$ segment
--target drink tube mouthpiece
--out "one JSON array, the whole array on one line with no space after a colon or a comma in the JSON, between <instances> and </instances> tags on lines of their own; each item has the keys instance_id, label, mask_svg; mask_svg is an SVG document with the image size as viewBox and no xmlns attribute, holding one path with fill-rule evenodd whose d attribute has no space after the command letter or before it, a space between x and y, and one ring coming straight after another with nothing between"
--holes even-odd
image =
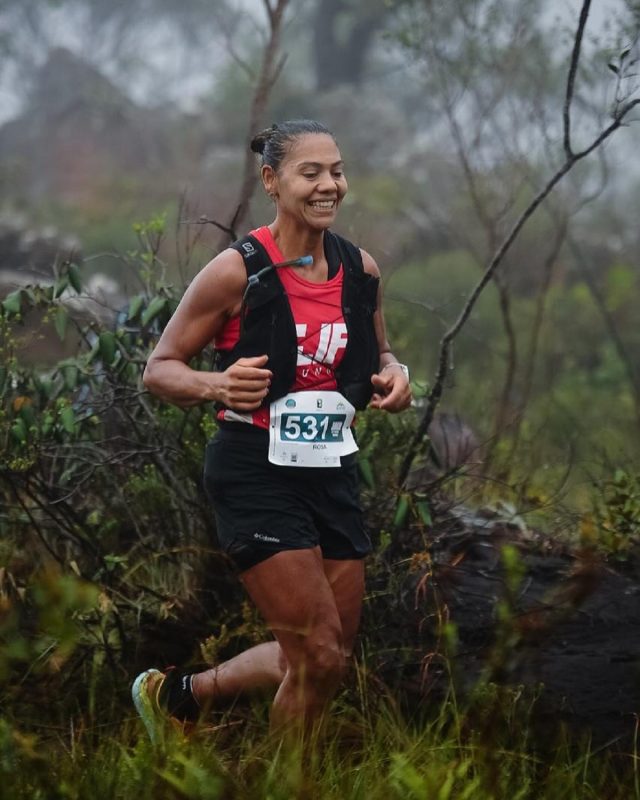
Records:
<instances>
[{"instance_id":1,"label":"drink tube mouthpiece","mask_svg":"<svg viewBox=\"0 0 640 800\"><path fill-rule=\"evenodd\" d=\"M297 265L301 266L305 266L312 265L313 263L313 258L310 254L305 256L301 257L297 260Z\"/></svg>"}]
</instances>

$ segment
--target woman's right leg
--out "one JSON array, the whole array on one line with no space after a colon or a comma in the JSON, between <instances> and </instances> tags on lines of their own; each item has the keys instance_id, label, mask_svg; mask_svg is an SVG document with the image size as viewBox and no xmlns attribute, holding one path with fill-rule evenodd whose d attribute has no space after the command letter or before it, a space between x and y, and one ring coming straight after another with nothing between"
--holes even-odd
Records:
<instances>
[{"instance_id":1,"label":"woman's right leg","mask_svg":"<svg viewBox=\"0 0 640 800\"><path fill-rule=\"evenodd\" d=\"M192 689L197 702L203 707L225 702L254 691L275 690L283 681L287 668L286 659L277 640L260 644L247 650L211 669L193 676ZM345 657L348 661L351 657L359 623L364 586L364 562L360 560L344 560L340 561L323 559L323 569L332 591L340 620Z\"/></svg>"},{"instance_id":2,"label":"woman's right leg","mask_svg":"<svg viewBox=\"0 0 640 800\"><path fill-rule=\"evenodd\" d=\"M276 638L276 642L259 645L215 669L194 677L192 685L196 699L202 704L249 689L268 685L271 680L279 683L272 709L272 723L273 727L310 726L318 718L335 693L344 674L346 663L341 621L334 594L325 572L319 548L283 551L245 571L242 575L244 586Z\"/></svg>"},{"instance_id":3,"label":"woman's right leg","mask_svg":"<svg viewBox=\"0 0 640 800\"><path fill-rule=\"evenodd\" d=\"M324 571L320 548L305 550L284 551L246 571L242 577L246 589L278 641L286 663L286 671L273 702L271 719L273 728L308 728L319 718L339 687L346 668L341 622L333 593Z\"/></svg>"}]
</instances>

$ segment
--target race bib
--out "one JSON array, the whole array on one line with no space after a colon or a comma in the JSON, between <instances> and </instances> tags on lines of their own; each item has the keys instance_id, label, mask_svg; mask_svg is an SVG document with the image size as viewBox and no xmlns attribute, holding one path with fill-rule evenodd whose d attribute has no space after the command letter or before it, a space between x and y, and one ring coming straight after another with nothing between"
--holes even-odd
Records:
<instances>
[{"instance_id":1,"label":"race bib","mask_svg":"<svg viewBox=\"0 0 640 800\"><path fill-rule=\"evenodd\" d=\"M303 467L340 467L340 457L358 451L351 429L355 408L337 391L305 391L287 394L270 405L269 461L276 465Z\"/></svg>"}]
</instances>

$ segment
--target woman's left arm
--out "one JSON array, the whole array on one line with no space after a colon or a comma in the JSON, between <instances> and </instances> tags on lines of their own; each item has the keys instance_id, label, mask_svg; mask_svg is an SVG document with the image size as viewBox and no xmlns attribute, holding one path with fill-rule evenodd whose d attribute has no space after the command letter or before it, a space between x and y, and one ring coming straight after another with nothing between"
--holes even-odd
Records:
<instances>
[{"instance_id":1,"label":"woman's left arm","mask_svg":"<svg viewBox=\"0 0 640 800\"><path fill-rule=\"evenodd\" d=\"M380 353L379 366L378 372L372 376L371 380L375 390L369 405L374 408L378 408L394 413L404 410L410 405L412 398L411 390L406 369L393 354L387 338L382 305L381 285L378 290L377 307L374 317L374 325ZM380 278L380 271L373 257L365 251L361 250L365 272Z\"/></svg>"}]
</instances>

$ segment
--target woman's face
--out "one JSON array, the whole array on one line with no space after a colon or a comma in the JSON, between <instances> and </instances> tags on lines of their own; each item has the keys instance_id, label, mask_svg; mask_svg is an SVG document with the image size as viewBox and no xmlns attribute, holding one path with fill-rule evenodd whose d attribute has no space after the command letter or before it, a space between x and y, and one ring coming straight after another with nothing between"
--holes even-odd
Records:
<instances>
[{"instance_id":1,"label":"woman's face","mask_svg":"<svg viewBox=\"0 0 640 800\"><path fill-rule=\"evenodd\" d=\"M333 225L339 206L347 191L348 186L343 170L343 164L339 150L333 138L326 134L304 134L293 142L277 173L269 166L262 167L262 177L267 192L275 198L279 216L290 216L311 228L323 230Z\"/></svg>"}]
</instances>

